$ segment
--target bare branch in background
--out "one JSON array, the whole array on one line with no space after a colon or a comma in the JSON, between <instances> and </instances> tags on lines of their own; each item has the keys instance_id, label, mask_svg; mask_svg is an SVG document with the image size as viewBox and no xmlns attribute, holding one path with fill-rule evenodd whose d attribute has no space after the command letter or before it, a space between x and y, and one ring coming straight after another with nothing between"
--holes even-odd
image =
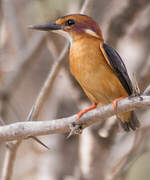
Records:
<instances>
[{"instance_id":1,"label":"bare branch in background","mask_svg":"<svg viewBox=\"0 0 150 180\"><path fill-rule=\"evenodd\" d=\"M24 44L24 40L23 36L24 37L21 29L20 28L22 27L20 27L17 15L16 7L14 6L14 2L9 0L6 1L4 0L2 2L3 14L6 21L7 19L8 25L8 31L9 29L10 36L12 39L13 45L15 46L16 52L17 57L20 58L22 54L21 53L20 49L22 49L23 48L25 43Z\"/></svg>"},{"instance_id":2,"label":"bare branch in background","mask_svg":"<svg viewBox=\"0 0 150 180\"><path fill-rule=\"evenodd\" d=\"M2 103L1 112L3 115L6 111L6 106L15 89L19 83L20 83L23 76L27 71L30 68L28 68L35 59L35 57L40 50L42 46L46 36L46 34L44 33L37 36L36 34L33 38L33 39L27 49L22 51L21 55L22 53L21 61L16 68L16 72L7 80L5 85L0 88L0 94L3 101ZM4 163L5 167L3 167L3 171L2 171L4 175L3 177L4 179L2 180L6 180L8 179L12 176L11 174L13 171L13 165L17 151L18 147L20 144L20 142L13 142L15 143L11 144L12 148L11 149L7 149L7 151L5 159L6 163L5 164Z\"/></svg>"},{"instance_id":3,"label":"bare branch in background","mask_svg":"<svg viewBox=\"0 0 150 180\"><path fill-rule=\"evenodd\" d=\"M9 101L11 97L15 91L15 90L22 81L22 79L35 59L36 59L37 54L41 49L45 40L46 34L44 33L45 34L35 35L33 38L30 44L26 50L23 50L22 53L22 57L20 63L17 65L16 70L6 81L4 85L0 87L0 95L2 102L1 113L4 117L7 110L7 108L6 108L9 103Z\"/></svg>"},{"instance_id":4,"label":"bare branch in background","mask_svg":"<svg viewBox=\"0 0 150 180\"><path fill-rule=\"evenodd\" d=\"M18 142L12 142L6 145L7 150L6 151L4 162L4 163L1 176L1 180L11 180L13 172L13 168L16 156L17 151L20 143L20 141L16 141Z\"/></svg>"},{"instance_id":5,"label":"bare branch in background","mask_svg":"<svg viewBox=\"0 0 150 180\"><path fill-rule=\"evenodd\" d=\"M3 116L7 109L6 106L8 103L9 99L17 86L21 80L23 76L27 70L29 65L31 64L31 60L34 60L34 57L41 48L42 43L43 45L43 41L45 38L45 34L38 35L38 37L34 35L33 41L31 41L29 46L24 50L24 48L23 48L25 44L18 20L18 17L15 10L14 3L11 1L3 1L3 6L2 6L4 14L5 21L9 22L8 26L10 27L10 32L12 39L15 45L16 54L18 59L20 59L20 62L16 68L16 70L6 81L5 85L4 85L0 88L0 92L2 103L1 109L1 113ZM6 146L8 147L6 152L3 166L2 175L3 180L10 180L12 176L13 169L13 165L15 161L15 158L20 142L19 140L18 142L10 143Z\"/></svg>"},{"instance_id":6,"label":"bare branch in background","mask_svg":"<svg viewBox=\"0 0 150 180\"><path fill-rule=\"evenodd\" d=\"M150 65L149 64L149 58L150 52L149 54L150 46L150 40L149 42L150 36L150 22L147 27L144 29L142 29L142 33L141 31L138 35L142 37L143 36L145 37L146 36L145 42L146 41L144 49L144 53L143 54L142 59L136 68L136 72L140 72L140 77L141 79L139 80L143 81L145 76L146 76L146 75ZM141 70L142 68L142 72Z\"/></svg>"},{"instance_id":7,"label":"bare branch in background","mask_svg":"<svg viewBox=\"0 0 150 180\"><path fill-rule=\"evenodd\" d=\"M149 77L150 67L150 41L149 42L150 36L150 23L143 31L143 33L142 33L144 37L146 36L145 42L146 40L145 47L143 47L144 51L142 58L142 59L136 68L137 75L139 72L139 76L138 78L140 86L142 90L148 85L150 81Z\"/></svg>"},{"instance_id":8,"label":"bare branch in background","mask_svg":"<svg viewBox=\"0 0 150 180\"><path fill-rule=\"evenodd\" d=\"M93 0L84 0L83 5L81 8L80 13L82 14L86 14L87 13L88 14L91 9L93 2Z\"/></svg>"},{"instance_id":9,"label":"bare branch in background","mask_svg":"<svg viewBox=\"0 0 150 180\"><path fill-rule=\"evenodd\" d=\"M136 159L134 158L138 156L135 156L135 152L137 154L135 151L136 149L139 145L141 141L142 135L141 137L142 133L142 130L144 129L139 129L141 130L138 130L135 132L133 144L131 148L119 161L111 170L108 174L106 174L105 180L113 180L117 179L117 178L120 174L120 172L124 172L123 171L128 164L129 167L129 163L132 162L132 159Z\"/></svg>"},{"instance_id":10,"label":"bare branch in background","mask_svg":"<svg viewBox=\"0 0 150 180\"><path fill-rule=\"evenodd\" d=\"M45 41L46 34L45 33L41 33L43 34L35 35L33 38L25 50L22 50L22 57L20 63L17 65L16 70L12 76L8 79L4 86L0 88L0 95L3 96L4 94L6 97L8 93L9 95L11 91L11 94L20 82L20 78L21 80L22 78L27 71L31 64L35 58L38 52L40 51L44 41Z\"/></svg>"},{"instance_id":11,"label":"bare branch in background","mask_svg":"<svg viewBox=\"0 0 150 180\"><path fill-rule=\"evenodd\" d=\"M150 0L142 0L144 1L138 0L129 0L127 7L123 8L125 9L121 11L121 13L112 18L108 29L108 43L112 45L114 47L116 47L117 44L119 39L123 37L127 30L127 29L141 11L148 5L149 1Z\"/></svg>"},{"instance_id":12,"label":"bare branch in background","mask_svg":"<svg viewBox=\"0 0 150 180\"><path fill-rule=\"evenodd\" d=\"M53 85L54 82L59 71L61 64L62 66L62 61L68 49L69 45L69 43L67 43L61 53L57 60L54 63L52 69L50 69L50 71L46 80L43 85L37 98L36 101L31 109L31 110L27 118L27 121L32 120L36 120L43 105L47 97L50 93L52 89Z\"/></svg>"}]
</instances>

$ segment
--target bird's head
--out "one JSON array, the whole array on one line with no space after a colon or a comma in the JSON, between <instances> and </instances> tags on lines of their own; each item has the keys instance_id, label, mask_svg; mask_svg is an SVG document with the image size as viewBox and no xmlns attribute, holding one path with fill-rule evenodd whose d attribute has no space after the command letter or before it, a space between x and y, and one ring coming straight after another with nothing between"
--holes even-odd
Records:
<instances>
[{"instance_id":1,"label":"bird's head","mask_svg":"<svg viewBox=\"0 0 150 180\"><path fill-rule=\"evenodd\" d=\"M85 37L90 37L97 38L101 40L103 40L101 31L98 25L93 19L88 16L80 14L73 14L71 15L63 16L56 20L56 22L52 23L37 25L32 25L29 27L36 30L51 31L55 31L59 33L68 38L71 42L80 38Z\"/></svg>"}]
</instances>

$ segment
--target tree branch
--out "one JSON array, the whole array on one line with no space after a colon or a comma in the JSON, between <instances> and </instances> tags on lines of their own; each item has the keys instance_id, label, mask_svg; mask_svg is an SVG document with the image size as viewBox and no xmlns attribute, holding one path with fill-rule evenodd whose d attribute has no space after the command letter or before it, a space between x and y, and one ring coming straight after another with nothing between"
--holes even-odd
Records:
<instances>
[{"instance_id":1,"label":"tree branch","mask_svg":"<svg viewBox=\"0 0 150 180\"><path fill-rule=\"evenodd\" d=\"M41 48L42 45L45 39L46 35L46 33L44 33L37 36L37 35L34 36L32 41L30 42L33 42L29 44L25 50L22 50L22 57L21 61L16 68L16 72L8 79L4 86L0 88L0 96L2 96L6 95L6 96L10 94L10 91L12 94L12 92L17 86L20 81L21 77L23 77L23 74L27 71L29 66L30 66L33 61L34 58L37 54Z\"/></svg>"},{"instance_id":2,"label":"tree branch","mask_svg":"<svg viewBox=\"0 0 150 180\"><path fill-rule=\"evenodd\" d=\"M15 160L17 151L20 144L20 141L15 142L17 141L7 144L7 149L4 161L4 163L1 177L2 179L0 180L10 180L12 177L13 171L13 167Z\"/></svg>"},{"instance_id":3,"label":"tree branch","mask_svg":"<svg viewBox=\"0 0 150 180\"><path fill-rule=\"evenodd\" d=\"M27 118L27 121L32 120L38 119L37 118L42 107L45 101L45 100L50 93L52 89L54 83L52 82L54 82L59 71L61 65L63 61L62 61L68 49L69 45L68 43L67 43L61 53L58 58L53 65L53 66L48 75L46 80L45 80L44 84L41 89L37 98L34 104L31 109Z\"/></svg>"},{"instance_id":4,"label":"tree branch","mask_svg":"<svg viewBox=\"0 0 150 180\"><path fill-rule=\"evenodd\" d=\"M129 0L128 6L123 9L120 13L113 18L111 20L108 30L108 44L110 44L114 47L116 47L118 40L122 37L123 37L127 30L127 29L131 24L140 12L146 7L149 2L149 0L142 0L144 1L138 0Z\"/></svg>"},{"instance_id":5,"label":"tree branch","mask_svg":"<svg viewBox=\"0 0 150 180\"><path fill-rule=\"evenodd\" d=\"M30 136L36 136L52 134L56 134L68 132L70 131L70 127L73 123L77 124L81 124L84 125L84 128L89 126L97 122L104 120L109 117L116 114L116 113L113 108L113 104L108 104L110 105L103 106L96 109L85 114L77 121L76 122L77 117L78 116L74 115L70 117L54 120L47 121L41 122L43 121L33 122L20 122L0 127L0 141L9 141L18 139L27 138ZM127 98L123 100L119 101L117 111L117 113L121 113L133 110L139 108L145 108L150 106L150 96L141 96L139 97Z\"/></svg>"}]
</instances>

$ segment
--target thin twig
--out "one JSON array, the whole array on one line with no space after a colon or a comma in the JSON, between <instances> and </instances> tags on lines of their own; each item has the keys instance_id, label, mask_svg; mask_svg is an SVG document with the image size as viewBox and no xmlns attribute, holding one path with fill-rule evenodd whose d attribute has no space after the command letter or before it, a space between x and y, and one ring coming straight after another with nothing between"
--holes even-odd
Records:
<instances>
[{"instance_id":1,"label":"thin twig","mask_svg":"<svg viewBox=\"0 0 150 180\"><path fill-rule=\"evenodd\" d=\"M12 178L13 170L14 162L16 157L16 153L20 144L20 141L16 141L18 142L13 142L8 144L7 146L7 150L5 156L4 163L2 171L2 172L1 176L0 174L1 180L10 180Z\"/></svg>"},{"instance_id":2,"label":"thin twig","mask_svg":"<svg viewBox=\"0 0 150 180\"><path fill-rule=\"evenodd\" d=\"M150 85L144 90L143 95L149 95L150 91Z\"/></svg>"},{"instance_id":3,"label":"thin twig","mask_svg":"<svg viewBox=\"0 0 150 180\"><path fill-rule=\"evenodd\" d=\"M89 11L89 9L92 9L88 7L91 7L91 5L93 2L93 0L84 0L83 6L82 7L80 11L81 14L83 14Z\"/></svg>"},{"instance_id":4,"label":"thin twig","mask_svg":"<svg viewBox=\"0 0 150 180\"><path fill-rule=\"evenodd\" d=\"M4 120L0 117L0 126L6 125L5 124Z\"/></svg>"}]
</instances>

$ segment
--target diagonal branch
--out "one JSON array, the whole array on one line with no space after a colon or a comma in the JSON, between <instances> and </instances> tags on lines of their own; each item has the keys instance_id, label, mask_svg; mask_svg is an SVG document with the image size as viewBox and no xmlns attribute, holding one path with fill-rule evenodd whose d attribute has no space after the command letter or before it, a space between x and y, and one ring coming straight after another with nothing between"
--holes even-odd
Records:
<instances>
[{"instance_id":1,"label":"diagonal branch","mask_svg":"<svg viewBox=\"0 0 150 180\"><path fill-rule=\"evenodd\" d=\"M43 121L33 122L20 122L9 125L3 126L0 127L0 141L9 141L19 139L26 138L30 136L36 136L52 134L56 134L68 132L70 131L70 127L73 123L77 124L81 124L84 125L84 128L101 121L103 121L107 118L111 116L116 114L111 103L110 105L103 106L89 112L88 112L81 117L78 121L76 121L77 117L78 116L74 115L70 117L54 120L47 121L41 122ZM146 108L150 107L150 96L143 96L139 97L127 98L126 99L119 101L117 111L119 113L121 113L133 110L139 108Z\"/></svg>"},{"instance_id":2,"label":"diagonal branch","mask_svg":"<svg viewBox=\"0 0 150 180\"><path fill-rule=\"evenodd\" d=\"M41 48L45 39L46 35L44 32L43 34L37 35L39 36L35 35L33 38L31 45L27 46L28 47L24 50L22 50L22 57L21 61L16 68L16 72L8 79L4 86L0 88L0 96L2 96L6 95L6 96L10 94L10 92L12 93L19 83L21 78L25 73L28 69L28 68L33 62L34 57L35 57Z\"/></svg>"},{"instance_id":3,"label":"diagonal branch","mask_svg":"<svg viewBox=\"0 0 150 180\"><path fill-rule=\"evenodd\" d=\"M36 101L32 107L29 114L27 118L27 121L32 120L38 119L37 118L42 107L45 101L45 100L50 92L51 92L53 85L54 80L55 80L58 73L61 65L63 61L62 61L68 49L69 45L68 42L62 51L60 55L53 65L53 67L50 71L50 73L49 73L47 78L44 83L44 85L43 85L37 98Z\"/></svg>"}]
</instances>

